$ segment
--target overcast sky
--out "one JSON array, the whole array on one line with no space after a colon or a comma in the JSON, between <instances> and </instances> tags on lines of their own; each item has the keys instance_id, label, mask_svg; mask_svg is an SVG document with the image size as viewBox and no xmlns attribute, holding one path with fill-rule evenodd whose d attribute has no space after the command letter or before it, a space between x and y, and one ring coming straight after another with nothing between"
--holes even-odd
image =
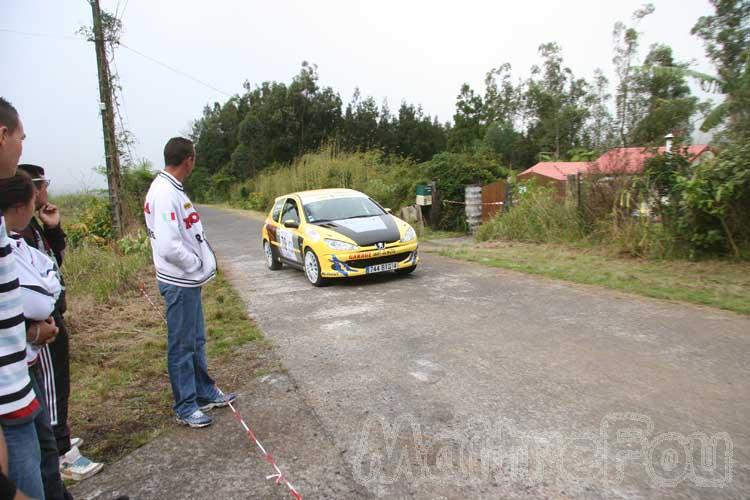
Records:
<instances>
[{"instance_id":1,"label":"overcast sky","mask_svg":"<svg viewBox=\"0 0 750 500\"><path fill-rule=\"evenodd\" d=\"M101 0L102 8L121 16L125 31L121 41L132 48L207 83L217 91L171 71L122 47L114 60L121 79L124 124L135 136L134 156L150 160L157 167L163 167L162 148L168 138L186 132L207 103L226 100L226 94L241 93L244 80L255 84L272 80L289 83L304 59L318 65L321 85L333 87L347 103L357 85L364 96L371 95L380 104L385 97L394 111L402 101L422 105L425 112L445 122L452 119L456 96L463 81L482 93L485 72L507 61L512 64L514 78L529 76L529 67L539 62L537 51L539 44L556 40L563 48L564 60L576 76L590 78L596 68L602 68L614 84L612 63L612 27L618 19L629 23L632 13L644 2L633 0L608 1L604 0L446 1L341 1L165 0ZM57 193L105 186L107 181L92 170L104 162L94 46L74 36L80 26L91 23L91 8L86 0L0 0L0 45L3 49L0 73L0 95L10 100L20 112L28 134L22 161L43 164L53 182L51 190ZM644 20L639 29L644 33L641 56L650 44L660 42L672 46L679 61L695 60L697 69L711 72L701 41L689 33L697 18L713 12L707 0L655 0L656 12ZM10 30L54 36L28 36L1 30Z\"/></svg>"}]
</instances>

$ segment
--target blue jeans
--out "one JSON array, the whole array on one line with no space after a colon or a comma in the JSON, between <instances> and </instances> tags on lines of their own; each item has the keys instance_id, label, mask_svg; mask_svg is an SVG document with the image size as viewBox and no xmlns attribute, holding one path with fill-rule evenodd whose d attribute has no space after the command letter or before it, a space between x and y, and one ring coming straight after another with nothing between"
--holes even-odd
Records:
<instances>
[{"instance_id":1,"label":"blue jeans","mask_svg":"<svg viewBox=\"0 0 750 500\"><path fill-rule=\"evenodd\" d=\"M39 361L29 368L33 389L42 408L34 420L41 453L41 471L46 500L63 500L72 498L64 487L59 468L59 456L56 437L54 433L44 395L41 389L44 383L44 378Z\"/></svg>"},{"instance_id":2,"label":"blue jeans","mask_svg":"<svg viewBox=\"0 0 750 500\"><path fill-rule=\"evenodd\" d=\"M165 301L168 330L168 347L167 364L174 400L173 410L181 418L188 417L203 404L216 398L219 393L214 381L208 373L205 351L205 336L204 321L200 287L182 287L158 282L159 290Z\"/></svg>"},{"instance_id":3,"label":"blue jeans","mask_svg":"<svg viewBox=\"0 0 750 500\"><path fill-rule=\"evenodd\" d=\"M41 460L41 455L39 442L34 421L19 425L3 425L2 428L8 452L9 467L8 476L15 483L16 487L28 496L32 498L44 500L45 498L40 466Z\"/></svg>"}]
</instances>

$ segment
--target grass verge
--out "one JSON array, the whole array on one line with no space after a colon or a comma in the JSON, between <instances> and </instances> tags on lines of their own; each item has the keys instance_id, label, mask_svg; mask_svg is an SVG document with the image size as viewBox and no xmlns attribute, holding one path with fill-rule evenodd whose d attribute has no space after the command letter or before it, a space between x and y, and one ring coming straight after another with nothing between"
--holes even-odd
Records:
<instances>
[{"instance_id":1,"label":"grass verge","mask_svg":"<svg viewBox=\"0 0 750 500\"><path fill-rule=\"evenodd\" d=\"M614 289L656 298L681 301L710 306L750 315L750 262L722 261L657 261L641 259L616 257L590 249L574 248L565 245L495 242L451 248L443 247L433 250L441 255L491 266L578 283L603 286Z\"/></svg>"},{"instance_id":2,"label":"grass verge","mask_svg":"<svg viewBox=\"0 0 750 500\"><path fill-rule=\"evenodd\" d=\"M163 303L158 291L147 254L121 255L109 248L82 247L73 249L67 255L63 270L68 278L68 312L66 316L71 345L71 375L70 424L73 434L85 438L85 454L96 460L110 463L149 441L173 423L171 390L166 368L166 328L161 315ZM248 317L242 300L220 273L217 278L204 287L203 299L207 333L207 353L212 374L220 387L230 390L243 380L265 369L257 355L268 348L260 332ZM158 310L153 307L138 291L141 283Z\"/></svg>"}]
</instances>

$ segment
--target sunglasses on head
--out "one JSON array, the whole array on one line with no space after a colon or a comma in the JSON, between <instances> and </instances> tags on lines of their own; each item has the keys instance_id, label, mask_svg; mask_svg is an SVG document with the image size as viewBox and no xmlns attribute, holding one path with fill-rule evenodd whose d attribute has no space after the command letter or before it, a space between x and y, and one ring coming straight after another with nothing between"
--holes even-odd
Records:
<instances>
[{"instance_id":1,"label":"sunglasses on head","mask_svg":"<svg viewBox=\"0 0 750 500\"><path fill-rule=\"evenodd\" d=\"M43 178L33 178L32 181L38 188L44 187L48 187L50 185L51 181L51 180Z\"/></svg>"}]
</instances>

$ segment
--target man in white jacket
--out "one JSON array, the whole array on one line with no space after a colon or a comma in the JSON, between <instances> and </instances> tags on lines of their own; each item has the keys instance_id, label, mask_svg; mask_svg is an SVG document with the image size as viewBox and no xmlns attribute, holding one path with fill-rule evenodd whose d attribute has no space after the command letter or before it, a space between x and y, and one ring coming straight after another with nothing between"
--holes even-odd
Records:
<instances>
[{"instance_id":1,"label":"man in white jacket","mask_svg":"<svg viewBox=\"0 0 750 500\"><path fill-rule=\"evenodd\" d=\"M178 422L195 428L209 426L214 420L203 412L212 408L226 406L236 398L235 393L223 394L208 373L205 351L205 331L200 287L216 275L216 259L203 231L199 214L184 191L182 183L192 172L195 162L195 151L192 141L178 136L169 140L164 149L165 169L158 173L147 194L144 209L159 289L166 303L168 331L168 351L167 362L174 400L173 406Z\"/></svg>"}]
</instances>

